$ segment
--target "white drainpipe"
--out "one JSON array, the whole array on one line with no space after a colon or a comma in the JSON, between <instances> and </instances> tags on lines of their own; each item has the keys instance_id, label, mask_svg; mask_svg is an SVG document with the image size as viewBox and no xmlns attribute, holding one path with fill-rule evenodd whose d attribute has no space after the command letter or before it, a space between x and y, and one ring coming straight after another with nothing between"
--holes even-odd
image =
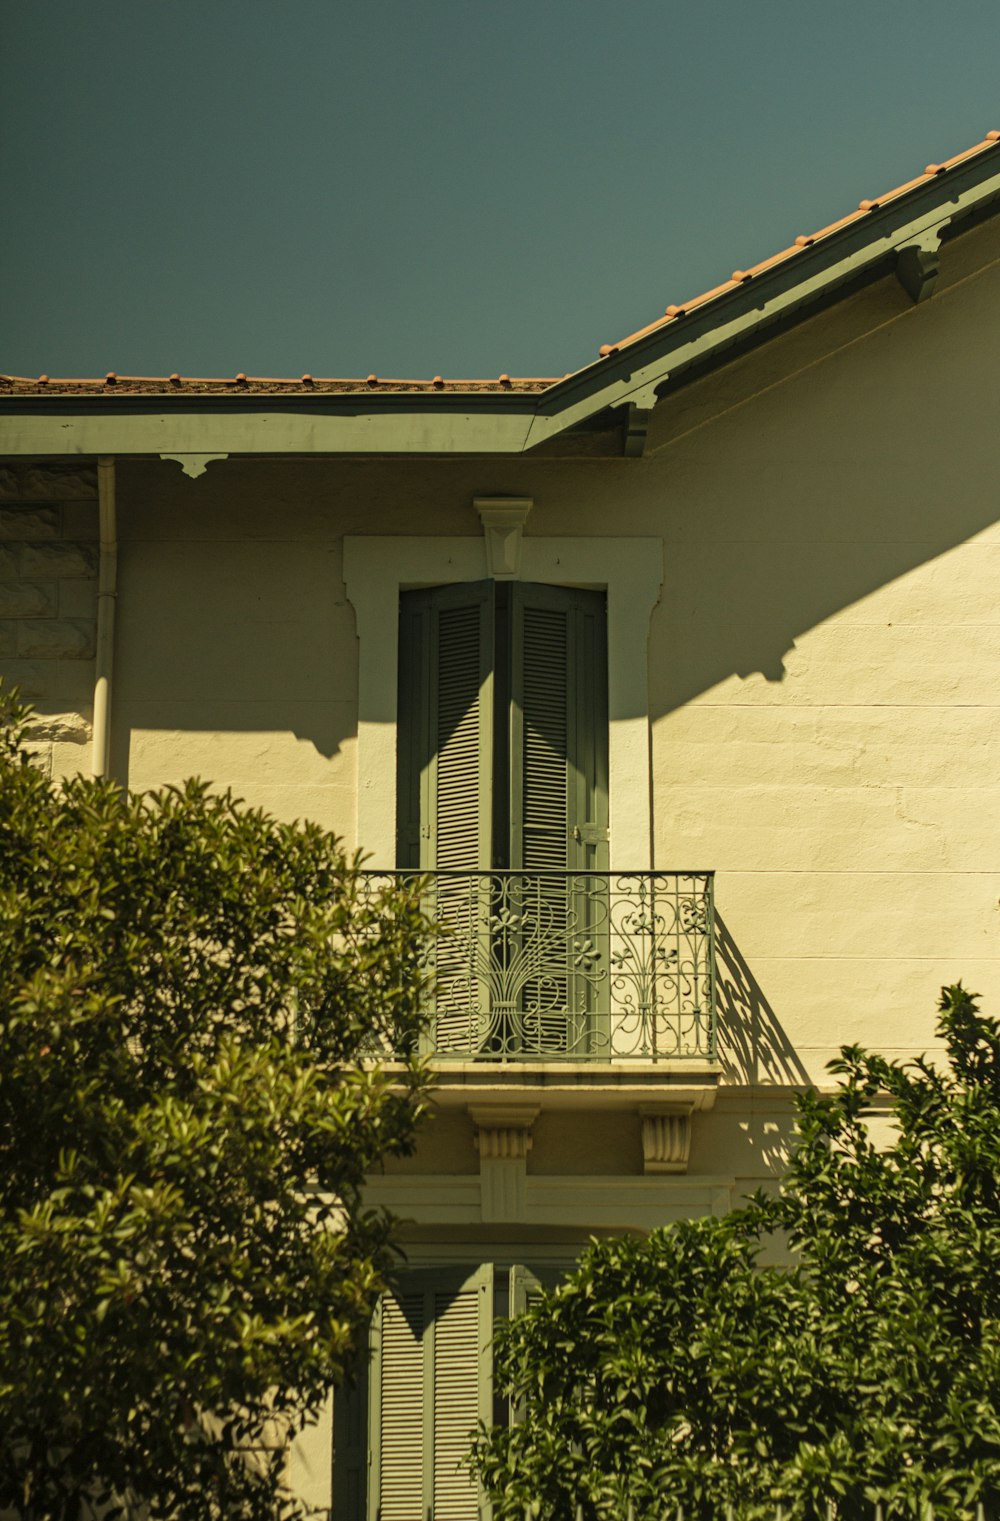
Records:
<instances>
[{"instance_id":1,"label":"white drainpipe","mask_svg":"<svg viewBox=\"0 0 1000 1521\"><path fill-rule=\"evenodd\" d=\"M117 589L117 544L115 494L115 461L113 456L99 456L97 464L98 480L100 545L94 699L93 712L92 773L94 777L105 777L109 774L111 701L114 649L114 630Z\"/></svg>"}]
</instances>

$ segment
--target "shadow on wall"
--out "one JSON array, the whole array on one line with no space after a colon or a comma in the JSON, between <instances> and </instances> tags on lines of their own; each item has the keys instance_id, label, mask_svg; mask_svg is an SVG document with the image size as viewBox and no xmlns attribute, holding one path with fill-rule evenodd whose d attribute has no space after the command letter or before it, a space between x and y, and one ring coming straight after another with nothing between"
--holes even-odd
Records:
<instances>
[{"instance_id":1,"label":"shadow on wall","mask_svg":"<svg viewBox=\"0 0 1000 1521\"><path fill-rule=\"evenodd\" d=\"M835 519L845 542L825 542L819 513L804 505L800 524L801 542L782 544L779 539L716 544L689 542L669 545L661 604L653 614L656 645L672 652L672 658L655 660L650 667L650 714L652 721L679 710L735 676L743 682L759 675L769 683L780 684L802 659L796 652L797 640L850 607L962 545L996 523L995 509L985 510L981 502L958 504L935 523L922 525L920 538L904 539L895 525L885 524L887 542L873 543L865 537L873 528L859 507L832 501L824 504L827 523ZM872 634L872 660L879 662L879 646Z\"/></svg>"},{"instance_id":2,"label":"shadow on wall","mask_svg":"<svg viewBox=\"0 0 1000 1521\"><path fill-rule=\"evenodd\" d=\"M725 1080L731 1083L805 1086L811 1082L809 1075L721 916L716 911L716 978L718 1021L718 1055Z\"/></svg>"},{"instance_id":3,"label":"shadow on wall","mask_svg":"<svg viewBox=\"0 0 1000 1521\"><path fill-rule=\"evenodd\" d=\"M992 340L999 280L997 276L904 312L893 294L874 291L856 309L851 301L689 388L662 406L664 428L691 429L667 438L644 467L651 497L667 471L669 487L663 596L654 619L654 641L670 655L651 666L651 717L676 711L732 677L779 683L804 666L795 641L853 605L955 549L996 524L995 427L991 406L1000 376L1000 353ZM947 610L948 587L959 597L963 572L950 568L901 591L894 601L900 613L873 608L871 621L884 631L890 618L920 624L954 620ZM812 653L810 677L830 690L847 679L842 660L820 670ZM882 673L882 652L872 632L866 653L875 679ZM884 321L897 312L904 318L857 341L869 321ZM926 395L935 396L934 427L926 426Z\"/></svg>"}]
</instances>

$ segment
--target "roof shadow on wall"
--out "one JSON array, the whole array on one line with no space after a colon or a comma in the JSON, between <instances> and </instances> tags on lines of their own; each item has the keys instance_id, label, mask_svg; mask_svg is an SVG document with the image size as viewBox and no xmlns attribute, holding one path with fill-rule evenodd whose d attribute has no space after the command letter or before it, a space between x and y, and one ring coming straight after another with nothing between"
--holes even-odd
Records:
<instances>
[{"instance_id":1,"label":"roof shadow on wall","mask_svg":"<svg viewBox=\"0 0 1000 1521\"><path fill-rule=\"evenodd\" d=\"M996 277L966 280L914 308L892 279L813 317L755 352L693 382L662 402L659 441L640 468L649 482L636 493L648 521L657 516L666 540L662 602L654 615L652 650L662 652L650 668L653 717L671 712L734 679L763 678L769 684L796 677L808 657L811 694L804 701L858 702L850 665L865 661L871 668L868 689L876 691L891 680L896 629L905 622L953 627L961 622L962 570L949 568L947 588L932 563L997 523L994 398L1000 380L1000 359L989 339L998 295ZM796 643L837 617L833 641L796 653ZM861 642L848 637L847 625L867 621L876 633ZM1000 253L1000 221L977 257ZM758 679L750 701L775 700ZM890 586L892 591L859 610L856 604ZM956 640L955 661L976 659Z\"/></svg>"},{"instance_id":2,"label":"roof shadow on wall","mask_svg":"<svg viewBox=\"0 0 1000 1521\"><path fill-rule=\"evenodd\" d=\"M670 659L653 657L650 669L650 710L653 721L698 700L725 682L763 677L767 683L783 683L800 660L795 644L839 613L969 541L996 521L995 510L960 501L921 539L872 542L870 518L862 527L859 508L845 507L838 514L843 539L831 540L829 522L810 531L809 514L803 514L801 542L751 540L726 544L668 544L661 606L654 615L654 649L670 651ZM856 702L861 664L870 667L866 684L873 691L898 642L893 630L894 611L900 623L923 621L931 629L936 621L913 595L913 612L907 617L906 595L872 611L871 618L852 616L851 626L870 629L863 651L851 638L847 620L841 621L829 653L821 648L808 653L812 687L823 690L828 703ZM953 642L956 663L968 658L960 639ZM746 700L727 694L720 701L735 708ZM755 706L773 701L758 685ZM889 700L882 691L873 702ZM937 620L944 635L950 627ZM932 590L921 601L935 600Z\"/></svg>"},{"instance_id":3,"label":"roof shadow on wall","mask_svg":"<svg viewBox=\"0 0 1000 1521\"><path fill-rule=\"evenodd\" d=\"M315 788L329 783L328 762L338 756L358 732L353 704L342 701L295 702L278 700L268 704L217 700L207 696L196 702L132 699L120 701L112 723L112 772L123 785L142 789L196 775L253 803L259 791L279 787Z\"/></svg>"}]
</instances>

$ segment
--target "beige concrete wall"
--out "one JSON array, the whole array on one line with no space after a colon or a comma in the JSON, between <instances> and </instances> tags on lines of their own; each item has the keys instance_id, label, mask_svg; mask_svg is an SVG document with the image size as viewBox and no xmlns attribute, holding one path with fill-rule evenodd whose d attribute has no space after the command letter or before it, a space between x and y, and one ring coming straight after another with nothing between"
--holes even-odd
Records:
<instances>
[{"instance_id":1,"label":"beige concrete wall","mask_svg":"<svg viewBox=\"0 0 1000 1521\"><path fill-rule=\"evenodd\" d=\"M788 1116L761 1119L761 1087L816 1079L840 1042L859 1040L899 1054L928 1047L939 984L962 977L1000 1014L1000 786L999 446L994 407L1000 381L1000 236L988 226L946 250L938 293L914 307L893 279L883 281L660 404L645 458L397 461L223 460L192 481L172 462L129 460L119 464L120 572L113 766L138 789L200 773L286 818L309 816L353 841L358 645L342 579L342 539L349 534L479 535L474 495L530 495L536 502L526 532L542 536L661 536L665 584L648 645L657 867L718 869L725 1074L745 1091L736 1108L697 1117L691 1169L751 1178L772 1171ZM531 1159L565 1169L573 1146L552 1132ZM460 1141L441 1128L425 1165L447 1172ZM616 1170L635 1145L606 1142Z\"/></svg>"}]
</instances>

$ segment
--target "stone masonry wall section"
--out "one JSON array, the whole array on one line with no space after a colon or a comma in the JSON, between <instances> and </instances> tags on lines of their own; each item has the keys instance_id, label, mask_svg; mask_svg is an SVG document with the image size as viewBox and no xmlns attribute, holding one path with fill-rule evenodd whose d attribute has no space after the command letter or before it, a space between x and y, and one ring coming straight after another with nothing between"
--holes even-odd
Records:
<instances>
[{"instance_id":1,"label":"stone masonry wall section","mask_svg":"<svg viewBox=\"0 0 1000 1521\"><path fill-rule=\"evenodd\" d=\"M94 672L99 531L96 469L77 466L14 465L0 468L0 676L19 688L22 697L36 709L31 735L40 761L52 775L89 766Z\"/></svg>"}]
</instances>

